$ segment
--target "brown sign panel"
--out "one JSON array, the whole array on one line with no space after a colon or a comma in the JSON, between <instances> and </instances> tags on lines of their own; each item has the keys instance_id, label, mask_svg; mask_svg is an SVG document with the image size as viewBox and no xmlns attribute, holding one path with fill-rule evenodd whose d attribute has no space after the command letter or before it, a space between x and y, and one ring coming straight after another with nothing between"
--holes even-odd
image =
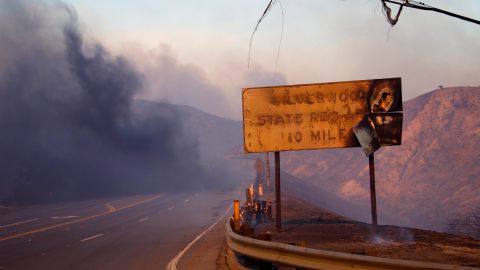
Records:
<instances>
[{"instance_id":1,"label":"brown sign panel","mask_svg":"<svg viewBox=\"0 0 480 270\"><path fill-rule=\"evenodd\" d=\"M366 114L372 115L372 121L379 126L381 130L377 131L381 145L396 145L401 143L401 126L402 120L401 113L392 114L391 112L402 112L401 78L370 80L328 83L252 88L243 88L243 117L245 152L262 152L330 148L359 147L359 143L353 132L353 126L362 120ZM395 136L391 138L389 131L394 126Z\"/></svg>"}]
</instances>

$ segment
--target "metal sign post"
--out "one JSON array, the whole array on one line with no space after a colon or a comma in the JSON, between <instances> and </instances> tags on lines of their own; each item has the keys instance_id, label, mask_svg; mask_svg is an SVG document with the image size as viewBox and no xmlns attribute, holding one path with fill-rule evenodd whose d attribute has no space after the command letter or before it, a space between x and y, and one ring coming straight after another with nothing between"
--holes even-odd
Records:
<instances>
[{"instance_id":1,"label":"metal sign post","mask_svg":"<svg viewBox=\"0 0 480 270\"><path fill-rule=\"evenodd\" d=\"M266 155L266 176L267 194L267 201L270 202L270 169L269 156L269 152L267 152Z\"/></svg>"},{"instance_id":2,"label":"metal sign post","mask_svg":"<svg viewBox=\"0 0 480 270\"><path fill-rule=\"evenodd\" d=\"M371 206L372 224L373 228L373 232L376 233L377 221L376 197L375 177L374 164L374 153L373 153L369 155L369 161L370 181L370 188Z\"/></svg>"},{"instance_id":3,"label":"metal sign post","mask_svg":"<svg viewBox=\"0 0 480 270\"><path fill-rule=\"evenodd\" d=\"M281 196L280 175L280 152L276 151L274 155L275 157L275 190L276 196L275 194L276 200L276 226L277 232L280 232L282 227L281 221Z\"/></svg>"}]
</instances>

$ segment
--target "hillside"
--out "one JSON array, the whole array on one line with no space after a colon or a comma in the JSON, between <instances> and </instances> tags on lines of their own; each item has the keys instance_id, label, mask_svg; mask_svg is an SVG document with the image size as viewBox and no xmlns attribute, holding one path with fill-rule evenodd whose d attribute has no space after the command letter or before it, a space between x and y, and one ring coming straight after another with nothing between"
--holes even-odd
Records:
<instances>
[{"instance_id":1,"label":"hillside","mask_svg":"<svg viewBox=\"0 0 480 270\"><path fill-rule=\"evenodd\" d=\"M215 177L217 177L216 182L220 184L235 185L253 177L253 171L249 160L233 159L231 157L232 153L237 152L239 147L243 144L242 122L227 119L206 113L193 107L139 99L134 102L133 106L136 117L140 119L146 118L149 119L166 118L176 120L168 124L179 127L178 128L189 140L190 144L181 155L187 157L193 155L196 160L202 164L204 169L214 172ZM200 181L197 185L201 186L206 183ZM156 126L155 122L150 119L152 126Z\"/></svg>"},{"instance_id":2,"label":"hillside","mask_svg":"<svg viewBox=\"0 0 480 270\"><path fill-rule=\"evenodd\" d=\"M402 146L381 148L375 155L376 162L377 196L380 224L392 220L398 225L435 229L440 230L444 228L446 220L457 213L461 213L480 204L480 151L480 119L477 115L480 111L480 87L462 87L460 88L447 88L427 93L404 103L404 117ZM283 153L283 169L297 177L302 178L316 186L336 194L356 204L369 208L369 194L368 161L360 148L294 152ZM369 220L366 215L363 220Z\"/></svg>"},{"instance_id":3,"label":"hillside","mask_svg":"<svg viewBox=\"0 0 480 270\"><path fill-rule=\"evenodd\" d=\"M227 119L206 113L193 107L182 105L175 105L167 103L144 100L135 100L134 107L137 114L168 115L174 115L174 118L178 120L176 124L180 124L186 133L190 135L198 144L197 146L202 158L224 158L232 153L239 145L243 144L242 122Z\"/></svg>"}]
</instances>

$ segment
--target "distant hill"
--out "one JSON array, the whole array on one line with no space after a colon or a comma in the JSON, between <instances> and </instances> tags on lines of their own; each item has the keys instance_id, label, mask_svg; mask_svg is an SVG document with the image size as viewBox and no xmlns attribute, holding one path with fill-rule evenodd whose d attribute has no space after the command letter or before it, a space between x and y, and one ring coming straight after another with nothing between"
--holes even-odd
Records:
<instances>
[{"instance_id":1,"label":"distant hill","mask_svg":"<svg viewBox=\"0 0 480 270\"><path fill-rule=\"evenodd\" d=\"M182 129L182 133L187 134L187 137L196 143L191 146L196 149L185 150L181 155L198 155L195 157L207 170L218 173L223 174L221 181L226 183L237 184L242 181L246 181L253 177L253 166L249 160L231 159L232 153L238 152L238 148L243 144L242 122L228 119L209 114L190 106L182 105L176 105L168 103L138 99L134 102L133 106L134 112L137 118L142 118L148 116L168 117L170 119L176 119L176 123L169 123L172 125L177 125Z\"/></svg>"},{"instance_id":2,"label":"distant hill","mask_svg":"<svg viewBox=\"0 0 480 270\"><path fill-rule=\"evenodd\" d=\"M457 213L461 213L480 204L480 116L480 87L460 87L441 89L427 93L404 103L403 145L381 149L375 155L376 162L377 196L380 223L385 222L387 218L393 220L399 225L437 229L444 229L446 221ZM360 148L331 150L291 152L283 154L283 168L292 174L328 191L337 194L350 201L369 208L369 188L368 161Z\"/></svg>"},{"instance_id":3,"label":"distant hill","mask_svg":"<svg viewBox=\"0 0 480 270\"><path fill-rule=\"evenodd\" d=\"M135 100L134 107L137 114L145 113L162 115L169 114L178 115L178 120L183 122L179 123L187 133L197 139L199 150L203 157L212 158L223 158L235 151L233 150L243 143L242 122L228 119L209 114L190 106L182 105L175 105L167 103L145 100Z\"/></svg>"}]
</instances>

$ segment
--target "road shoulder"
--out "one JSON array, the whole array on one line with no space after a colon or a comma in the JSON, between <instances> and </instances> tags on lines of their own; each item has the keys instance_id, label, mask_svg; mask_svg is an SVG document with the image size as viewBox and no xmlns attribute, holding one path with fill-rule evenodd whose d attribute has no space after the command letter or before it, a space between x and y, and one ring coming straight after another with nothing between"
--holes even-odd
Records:
<instances>
[{"instance_id":1,"label":"road shoulder","mask_svg":"<svg viewBox=\"0 0 480 270\"><path fill-rule=\"evenodd\" d=\"M228 269L225 263L225 256L224 251L226 246L225 235L225 223L229 217L228 216L217 224L191 247L183 256L178 263L177 269L181 270L186 269L222 269L220 270Z\"/></svg>"}]
</instances>

